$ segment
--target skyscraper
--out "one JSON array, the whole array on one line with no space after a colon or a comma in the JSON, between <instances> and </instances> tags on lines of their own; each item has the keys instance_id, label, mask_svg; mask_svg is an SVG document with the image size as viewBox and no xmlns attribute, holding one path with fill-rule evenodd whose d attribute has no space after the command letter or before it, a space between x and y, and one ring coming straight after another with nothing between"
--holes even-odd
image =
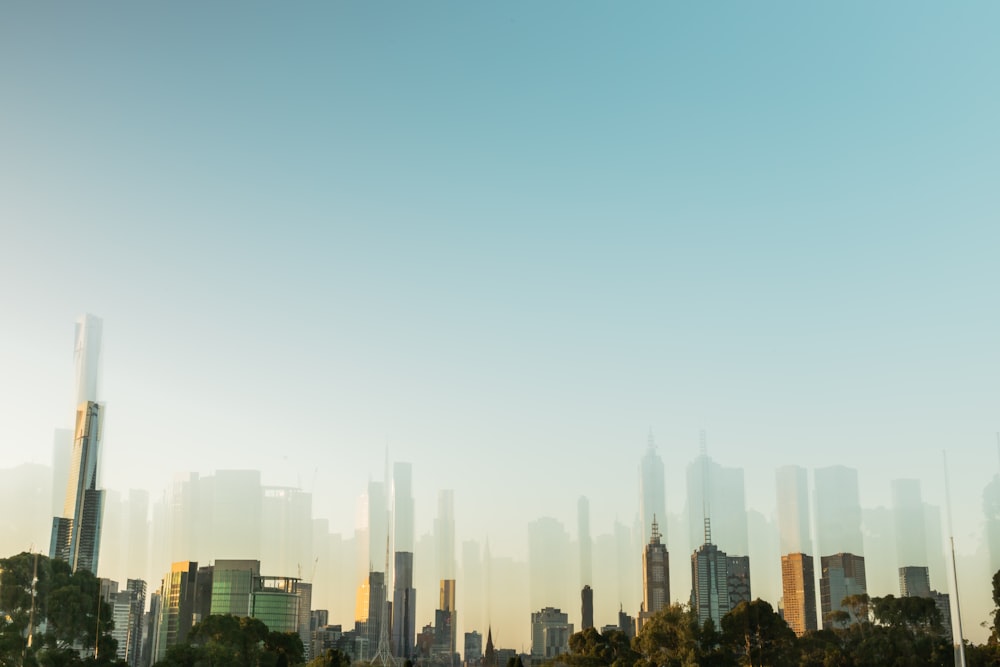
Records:
<instances>
[{"instance_id":1,"label":"skyscraper","mask_svg":"<svg viewBox=\"0 0 1000 667\"><path fill-rule=\"evenodd\" d=\"M97 402L99 361L102 321L91 315L84 315L77 321L75 333L76 397L76 419L71 450L69 454L70 462L62 517L53 517L49 556L68 562L74 571L82 569L96 574L99 556L105 492L97 488L103 420L103 406Z\"/></svg>"},{"instance_id":2,"label":"skyscraper","mask_svg":"<svg viewBox=\"0 0 1000 667\"><path fill-rule=\"evenodd\" d=\"M409 659L413 657L413 648L415 641L416 592L413 586L413 553L397 551L395 554L394 585L392 611L392 631L391 644L393 655L398 658Z\"/></svg>"},{"instance_id":3,"label":"skyscraper","mask_svg":"<svg viewBox=\"0 0 1000 667\"><path fill-rule=\"evenodd\" d=\"M644 544L651 540L651 535L645 531L653 524L657 515L666 521L666 514L664 472L663 462L656 450L652 433L650 432L646 451L640 462L639 473L640 511L640 523L642 527Z\"/></svg>"},{"instance_id":4,"label":"skyscraper","mask_svg":"<svg viewBox=\"0 0 1000 667\"><path fill-rule=\"evenodd\" d=\"M669 555L665 544L661 543L661 537L655 515L651 525L651 534L649 542L645 547L642 555L643 573L643 606L640 615L640 624L645 620L668 605L670 600L669 577Z\"/></svg>"},{"instance_id":5,"label":"skyscraper","mask_svg":"<svg viewBox=\"0 0 1000 667\"><path fill-rule=\"evenodd\" d=\"M864 557L849 553L840 553L821 557L822 571L820 581L821 607L824 630L844 626L831 616L832 612L843 611L848 613L847 625L858 621L851 606L843 603L848 596L867 595L867 588Z\"/></svg>"},{"instance_id":6,"label":"skyscraper","mask_svg":"<svg viewBox=\"0 0 1000 667\"><path fill-rule=\"evenodd\" d=\"M815 577L812 557L802 553L790 553L781 557L783 599L784 619L798 637L817 629Z\"/></svg>"},{"instance_id":7,"label":"skyscraper","mask_svg":"<svg viewBox=\"0 0 1000 667\"><path fill-rule=\"evenodd\" d=\"M691 610L697 614L699 626L711 618L716 629L721 629L721 618L730 611L728 580L728 564L727 555L712 543L709 519L705 518L704 523L704 543L691 555L692 584L691 599Z\"/></svg>"},{"instance_id":8,"label":"skyscraper","mask_svg":"<svg viewBox=\"0 0 1000 667\"><path fill-rule=\"evenodd\" d=\"M412 465L408 462L394 462L391 495L394 554L393 587L390 646L392 654L397 657L407 659L412 658L415 639L416 593L413 580L413 569L415 538L414 513L414 500L412 490Z\"/></svg>"},{"instance_id":9,"label":"skyscraper","mask_svg":"<svg viewBox=\"0 0 1000 667\"><path fill-rule=\"evenodd\" d=\"M581 630L594 627L593 616L593 590L589 585L585 585L581 592Z\"/></svg>"}]
</instances>

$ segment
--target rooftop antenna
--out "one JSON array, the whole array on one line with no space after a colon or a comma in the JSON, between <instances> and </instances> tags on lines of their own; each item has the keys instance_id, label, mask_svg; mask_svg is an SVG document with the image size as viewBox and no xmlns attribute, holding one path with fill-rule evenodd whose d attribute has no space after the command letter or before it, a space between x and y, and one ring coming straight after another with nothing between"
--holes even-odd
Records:
<instances>
[{"instance_id":1,"label":"rooftop antenna","mask_svg":"<svg viewBox=\"0 0 1000 667\"><path fill-rule=\"evenodd\" d=\"M700 435L700 455L702 466L702 481L704 536L705 544L711 544L710 512L709 491L710 480L709 475L706 431L701 428Z\"/></svg>"},{"instance_id":2,"label":"rooftop antenna","mask_svg":"<svg viewBox=\"0 0 1000 667\"><path fill-rule=\"evenodd\" d=\"M377 651L371 661L372 665L378 664L382 667L388 667L395 664L395 660L392 656L388 634L388 624L387 611L388 605L386 600L384 599L380 600L380 616L379 641ZM387 594L389 582L389 565L390 545L389 536L391 532L391 520L388 524L386 540L385 573L383 588L384 595Z\"/></svg>"},{"instance_id":3,"label":"rooftop antenna","mask_svg":"<svg viewBox=\"0 0 1000 667\"><path fill-rule=\"evenodd\" d=\"M958 587L954 540L950 494L950 487L946 452L942 451L944 466L945 485L946 503L951 556L952 574L952 583L955 599L955 613L957 617L958 639L956 663L959 667L966 667L966 663L964 647L964 637Z\"/></svg>"}]
</instances>

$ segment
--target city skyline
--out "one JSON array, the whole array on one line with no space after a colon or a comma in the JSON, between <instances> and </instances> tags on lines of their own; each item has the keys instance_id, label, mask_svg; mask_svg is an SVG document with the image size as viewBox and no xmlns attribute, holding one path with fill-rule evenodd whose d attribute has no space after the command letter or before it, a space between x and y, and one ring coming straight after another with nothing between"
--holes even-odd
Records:
<instances>
[{"instance_id":1,"label":"city skyline","mask_svg":"<svg viewBox=\"0 0 1000 667\"><path fill-rule=\"evenodd\" d=\"M825 556L863 551L868 591L898 591L898 566L930 567L931 586L943 593L941 545L953 534L964 608L986 609L992 553L1000 555L1000 314L994 306L999 282L1000 93L994 85L1000 5L978 0L956 9L927 3L712 5L641 2L625 7L589 2L399 5L354 1L297 5L136 5L113 0L100 8L16 3L0 7L0 85L7 93L0 139L0 470L27 485L48 465L57 480L71 468L52 456L71 447L80 386L75 377L73 323L82 312L102 318L98 398L106 404L97 474L107 518L136 536L173 498L193 512L203 491L230 490L269 523L308 509L351 553L349 605L392 536L387 515L397 507L400 544L411 538L418 633L444 574L483 560L478 580L503 614L542 588L530 545L550 545L544 525L561 527L552 543L571 562L552 602L575 623L587 561L598 627L612 587L634 600L641 596L640 555L655 512L671 559L672 598L686 599L688 563L705 513L721 552L750 557L753 593L772 600L782 581L780 555L804 553L819 578ZM193 515L177 544L101 543L102 559L149 558L204 543L207 529ZM315 566L309 537L259 554L281 577ZM32 502L16 520L63 514L65 481L25 489ZM217 526L242 549L264 548L246 518ZM457 619L479 624L487 614L457 579ZM46 553L51 524L30 535L13 525L9 536ZM732 513L746 510L745 537L724 534ZM572 544L582 525L593 539L589 561ZM394 463L409 463L409 482L393 486ZM896 521L915 522L923 532L901 540ZM643 461L657 458L664 473L643 476ZM944 453L952 482L950 509L945 497ZM809 507L805 512L778 506L779 496ZM614 558L630 569L610 572L600 565ZM928 562L895 563L897 550ZM964 627L976 639L981 612Z\"/></svg>"}]
</instances>

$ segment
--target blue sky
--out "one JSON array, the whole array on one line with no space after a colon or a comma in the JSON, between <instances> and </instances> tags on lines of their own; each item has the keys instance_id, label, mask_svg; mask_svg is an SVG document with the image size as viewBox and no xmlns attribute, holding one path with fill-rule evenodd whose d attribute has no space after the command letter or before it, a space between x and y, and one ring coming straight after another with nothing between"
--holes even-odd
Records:
<instances>
[{"instance_id":1,"label":"blue sky","mask_svg":"<svg viewBox=\"0 0 1000 667\"><path fill-rule=\"evenodd\" d=\"M436 489L456 488L460 534L519 539L528 520L551 514L572 525L576 496L591 496L594 534L606 532L615 516L629 522L636 509L636 468L651 426L667 462L670 510L681 511L683 468L696 454L699 428L707 428L710 452L724 464L747 467L749 504L769 514L774 504L773 467L782 464L857 466L865 504L888 504L888 479L920 476L928 501L940 502L940 452L947 447L954 472L959 549L977 549L981 489L997 468L998 401L1000 109L996 3L489 3L107 4L8 3L0 11L0 240L0 450L5 464L49 460L52 428L71 421L72 319L86 311L105 318L104 396L109 405L103 469L107 486L162 488L175 471L263 467L276 483L316 484L318 513L347 531L366 477L381 475L383 453L413 462L419 530L429 529ZM485 527L482 519L512 488L511 515Z\"/></svg>"}]
</instances>

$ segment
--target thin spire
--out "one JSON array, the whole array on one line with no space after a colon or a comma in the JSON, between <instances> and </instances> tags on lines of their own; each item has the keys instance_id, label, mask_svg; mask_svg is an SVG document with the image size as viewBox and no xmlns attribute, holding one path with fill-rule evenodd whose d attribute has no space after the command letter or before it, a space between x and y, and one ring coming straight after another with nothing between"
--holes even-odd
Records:
<instances>
[{"instance_id":1,"label":"thin spire","mask_svg":"<svg viewBox=\"0 0 1000 667\"><path fill-rule=\"evenodd\" d=\"M707 451L707 437L705 429L701 429L700 434L700 458L702 465L702 491L704 531L705 544L711 544L710 517L710 488L709 459Z\"/></svg>"}]
</instances>

